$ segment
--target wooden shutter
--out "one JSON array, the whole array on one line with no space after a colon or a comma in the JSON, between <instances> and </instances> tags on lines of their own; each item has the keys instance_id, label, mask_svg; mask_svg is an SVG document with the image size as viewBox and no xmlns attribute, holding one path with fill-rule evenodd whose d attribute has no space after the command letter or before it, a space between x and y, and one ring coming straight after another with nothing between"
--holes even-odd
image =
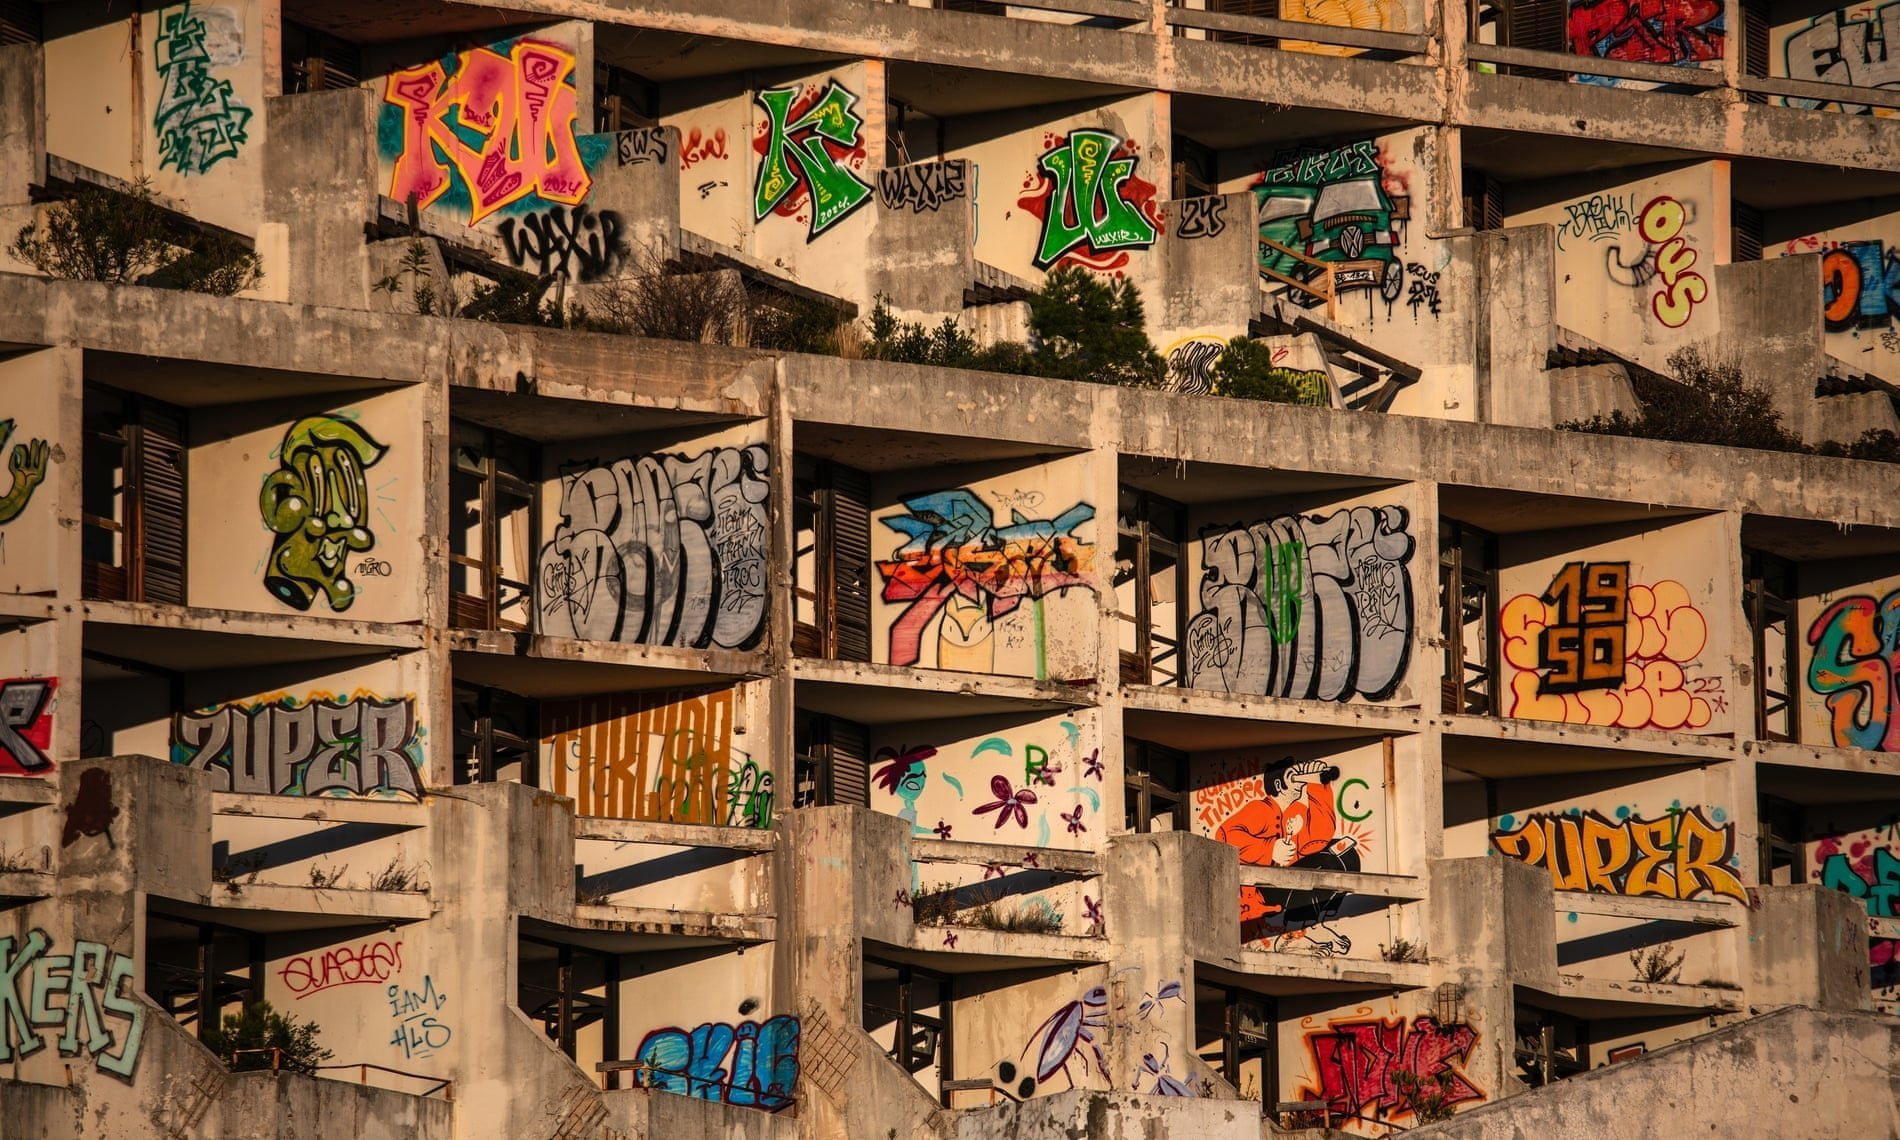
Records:
<instances>
[{"instance_id":1,"label":"wooden shutter","mask_svg":"<svg viewBox=\"0 0 1900 1140\"><path fill-rule=\"evenodd\" d=\"M1765 77L1770 74L1770 21L1765 0L1744 0L1742 7L1742 47L1741 70L1743 75ZM1751 95L1751 100L1765 102L1767 96ZM1890 45L1889 52L1900 50L1900 45Z\"/></svg>"},{"instance_id":2,"label":"wooden shutter","mask_svg":"<svg viewBox=\"0 0 1900 1140\"><path fill-rule=\"evenodd\" d=\"M135 532L131 539L135 601L185 605L186 571L186 458L184 413L178 408L148 400L139 400L137 424Z\"/></svg>"},{"instance_id":3,"label":"wooden shutter","mask_svg":"<svg viewBox=\"0 0 1900 1140\"><path fill-rule=\"evenodd\" d=\"M868 767L869 753L868 730L862 724L834 717L827 717L825 727L828 744L832 784L830 804L869 807L869 778Z\"/></svg>"},{"instance_id":4,"label":"wooden shutter","mask_svg":"<svg viewBox=\"0 0 1900 1140\"><path fill-rule=\"evenodd\" d=\"M28 0L0 0L0 46L23 43L42 43L42 26L38 5Z\"/></svg>"},{"instance_id":5,"label":"wooden shutter","mask_svg":"<svg viewBox=\"0 0 1900 1140\"><path fill-rule=\"evenodd\" d=\"M1763 219L1761 211L1740 201L1731 201L1731 210L1733 236L1732 241L1732 262L1758 261L1762 259L1763 233Z\"/></svg>"},{"instance_id":6,"label":"wooden shutter","mask_svg":"<svg viewBox=\"0 0 1900 1140\"><path fill-rule=\"evenodd\" d=\"M829 485L826 495L827 528L830 541L829 560L829 589L832 612L833 645L829 647L835 660L871 661L871 597L872 581L870 519L870 478L863 472L835 464L829 470Z\"/></svg>"},{"instance_id":7,"label":"wooden shutter","mask_svg":"<svg viewBox=\"0 0 1900 1140\"><path fill-rule=\"evenodd\" d=\"M1504 227L1500 185L1496 179L1480 169L1465 167L1463 173L1465 225L1478 230L1494 230Z\"/></svg>"},{"instance_id":8,"label":"wooden shutter","mask_svg":"<svg viewBox=\"0 0 1900 1140\"><path fill-rule=\"evenodd\" d=\"M1507 6L1504 43L1510 46L1557 53L1567 53L1567 0L1515 0ZM1568 80L1569 74L1541 69L1517 67L1500 67L1507 74L1543 79Z\"/></svg>"}]
</instances>

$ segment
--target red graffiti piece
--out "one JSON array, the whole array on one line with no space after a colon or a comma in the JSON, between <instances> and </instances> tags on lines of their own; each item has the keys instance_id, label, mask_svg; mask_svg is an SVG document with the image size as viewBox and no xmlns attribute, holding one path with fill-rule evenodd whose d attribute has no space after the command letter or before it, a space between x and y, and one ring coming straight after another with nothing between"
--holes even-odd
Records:
<instances>
[{"instance_id":1,"label":"red graffiti piece","mask_svg":"<svg viewBox=\"0 0 1900 1140\"><path fill-rule=\"evenodd\" d=\"M681 153L681 169L689 169L698 162L714 158L723 159L728 158L727 143L727 134L724 128L717 128L708 135L697 127L689 128Z\"/></svg>"},{"instance_id":2,"label":"red graffiti piece","mask_svg":"<svg viewBox=\"0 0 1900 1140\"><path fill-rule=\"evenodd\" d=\"M455 176L469 188L471 224L532 193L565 205L579 205L592 184L576 145L575 56L559 45L520 40L504 55L482 47L457 55L452 75L438 61L390 74L383 99L403 109L403 140L392 172L390 197L427 207L446 192ZM471 133L481 137L476 146L470 143Z\"/></svg>"},{"instance_id":3,"label":"red graffiti piece","mask_svg":"<svg viewBox=\"0 0 1900 1140\"><path fill-rule=\"evenodd\" d=\"M340 985L382 983L401 970L401 943L378 940L364 943L356 948L342 947L292 958L279 970L279 979L298 999Z\"/></svg>"},{"instance_id":4,"label":"red graffiti piece","mask_svg":"<svg viewBox=\"0 0 1900 1140\"><path fill-rule=\"evenodd\" d=\"M1569 9L1568 34L1572 53L1616 60L1674 65L1721 59L1723 54L1722 5L1714 0L1600 0L1594 4L1573 3Z\"/></svg>"},{"instance_id":5,"label":"red graffiti piece","mask_svg":"<svg viewBox=\"0 0 1900 1140\"><path fill-rule=\"evenodd\" d=\"M65 821L62 836L62 847L69 846L82 836L104 836L110 845L117 847L110 833L111 822L120 815L120 810L113 804L111 774L104 769L94 768L81 773L79 787L73 801L65 807Z\"/></svg>"},{"instance_id":6,"label":"red graffiti piece","mask_svg":"<svg viewBox=\"0 0 1900 1140\"><path fill-rule=\"evenodd\" d=\"M1485 1099L1485 1095L1461 1072L1477 1040L1477 1033L1466 1025L1444 1030L1431 1016L1418 1016L1408 1031L1403 1018L1332 1023L1325 1032L1309 1034L1307 1040L1318 1076L1318 1087L1303 1090L1304 1098L1326 1100L1334 1113L1371 1115L1390 1120L1413 1114L1413 1106L1394 1078L1400 1072L1411 1073L1431 1088L1445 1073L1445 1104L1450 1105Z\"/></svg>"},{"instance_id":7,"label":"red graffiti piece","mask_svg":"<svg viewBox=\"0 0 1900 1140\"><path fill-rule=\"evenodd\" d=\"M0 775L41 776L51 773L53 765L50 759L52 725L51 707L57 687L57 678L20 678L0 682Z\"/></svg>"}]
</instances>

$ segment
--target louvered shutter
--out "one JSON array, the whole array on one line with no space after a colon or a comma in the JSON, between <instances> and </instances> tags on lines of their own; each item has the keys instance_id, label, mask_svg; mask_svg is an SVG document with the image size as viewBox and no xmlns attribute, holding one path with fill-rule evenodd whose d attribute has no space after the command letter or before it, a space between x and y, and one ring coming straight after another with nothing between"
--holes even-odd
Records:
<instances>
[{"instance_id":1,"label":"louvered shutter","mask_svg":"<svg viewBox=\"0 0 1900 1140\"><path fill-rule=\"evenodd\" d=\"M851 805L869 807L868 731L862 724L838 718L827 718L826 724L832 783L830 803L835 806Z\"/></svg>"},{"instance_id":2,"label":"louvered shutter","mask_svg":"<svg viewBox=\"0 0 1900 1140\"><path fill-rule=\"evenodd\" d=\"M0 46L22 43L42 43L42 28L39 7L28 0L0 0Z\"/></svg>"},{"instance_id":3,"label":"louvered shutter","mask_svg":"<svg viewBox=\"0 0 1900 1140\"><path fill-rule=\"evenodd\" d=\"M870 521L870 480L865 473L848 467L834 466L830 469L827 499L830 545L830 582L834 636L833 655L837 660L871 661L871 597L872 581Z\"/></svg>"},{"instance_id":4,"label":"louvered shutter","mask_svg":"<svg viewBox=\"0 0 1900 1140\"><path fill-rule=\"evenodd\" d=\"M1761 211L1740 201L1731 201L1732 229L1732 262L1758 261L1762 259L1763 231L1763 220Z\"/></svg>"},{"instance_id":5,"label":"louvered shutter","mask_svg":"<svg viewBox=\"0 0 1900 1140\"><path fill-rule=\"evenodd\" d=\"M141 399L138 414L136 533L134 537L136 576L136 601L185 605L186 573L186 469L185 418L180 408Z\"/></svg>"}]
</instances>

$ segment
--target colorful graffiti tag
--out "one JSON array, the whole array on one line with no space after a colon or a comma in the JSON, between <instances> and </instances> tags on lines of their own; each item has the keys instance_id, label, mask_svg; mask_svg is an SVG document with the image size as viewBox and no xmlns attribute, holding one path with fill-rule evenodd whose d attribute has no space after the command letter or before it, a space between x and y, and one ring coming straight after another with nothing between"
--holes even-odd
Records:
<instances>
[{"instance_id":1,"label":"colorful graffiti tag","mask_svg":"<svg viewBox=\"0 0 1900 1140\"><path fill-rule=\"evenodd\" d=\"M1724 44L1724 12L1720 0L1570 0L1567 19L1570 53L1619 61L1688 66L1722 59Z\"/></svg>"},{"instance_id":2,"label":"colorful graffiti tag","mask_svg":"<svg viewBox=\"0 0 1900 1140\"><path fill-rule=\"evenodd\" d=\"M1368 823L1376 802L1366 778L1342 778L1341 768L1324 760L1286 758L1269 764L1239 763L1215 772L1216 782L1193 791L1195 829L1235 848L1243 865L1360 873L1366 848L1375 833ZM1274 950L1307 952L1319 956L1338 956L1351 951L1351 939L1330 925L1347 897L1345 891L1306 891L1250 886L1242 888L1240 903L1242 939L1265 942Z\"/></svg>"},{"instance_id":3,"label":"colorful graffiti tag","mask_svg":"<svg viewBox=\"0 0 1900 1140\"><path fill-rule=\"evenodd\" d=\"M767 507L770 467L765 445L712 449L693 457L667 455L580 464L561 473L560 523L539 556L539 632L552 636L700 648L750 649L762 637L767 606L765 572L770 529Z\"/></svg>"},{"instance_id":4,"label":"colorful graffiti tag","mask_svg":"<svg viewBox=\"0 0 1900 1140\"><path fill-rule=\"evenodd\" d=\"M1154 185L1137 177L1139 144L1105 130L1086 128L1069 131L1066 138L1046 137L1045 151L1024 183L1024 193L1017 205L1042 221L1041 236L1033 263L1044 271L1066 261L1105 273L1128 265L1128 250L1149 248L1156 240L1161 224Z\"/></svg>"},{"instance_id":5,"label":"colorful graffiti tag","mask_svg":"<svg viewBox=\"0 0 1900 1140\"><path fill-rule=\"evenodd\" d=\"M1900 0L1876 7L1872 4L1856 5L1816 15L1806 27L1793 31L1783 43L1785 74L1792 79L1892 90L1900 89ZM1844 101L1829 103L1822 100L1789 97L1782 100L1785 105L1809 109L1827 108L1849 113L1900 116L1900 111Z\"/></svg>"},{"instance_id":6,"label":"colorful graffiti tag","mask_svg":"<svg viewBox=\"0 0 1900 1140\"><path fill-rule=\"evenodd\" d=\"M1499 611L1504 659L1516 668L1505 715L1522 718L1637 728L1700 729L1726 706L1719 678L1690 678L1685 670L1697 661L1708 640L1708 624L1681 583L1669 579L1646 586L1632 582L1627 562L1572 562L1561 567L1543 595L1516 595Z\"/></svg>"},{"instance_id":7,"label":"colorful graffiti tag","mask_svg":"<svg viewBox=\"0 0 1900 1140\"><path fill-rule=\"evenodd\" d=\"M162 13L154 47L154 62L161 85L152 123L158 139L160 170L172 169L184 174L202 174L224 159L236 157L241 145L249 141L248 124L254 112L234 96L232 82L212 75L212 67L236 64L242 55L242 22L231 9L211 8L194 13L189 0L185 4Z\"/></svg>"},{"instance_id":8,"label":"colorful graffiti tag","mask_svg":"<svg viewBox=\"0 0 1900 1140\"><path fill-rule=\"evenodd\" d=\"M51 759L53 717L51 707L57 686L57 678L18 678L0 681L0 775L43 776L50 772L53 766Z\"/></svg>"},{"instance_id":9,"label":"colorful graffiti tag","mask_svg":"<svg viewBox=\"0 0 1900 1140\"><path fill-rule=\"evenodd\" d=\"M1808 688L1821 697L1829 713L1832 744L1840 747L1879 751L1900 751L1900 719L1896 689L1896 667L1900 665L1900 590L1891 591L1877 601L1870 594L1839 598L1816 618L1806 636L1812 651L1807 677Z\"/></svg>"},{"instance_id":10,"label":"colorful graffiti tag","mask_svg":"<svg viewBox=\"0 0 1900 1140\"><path fill-rule=\"evenodd\" d=\"M905 605L889 629L890 663L903 667L920 662L925 634L934 621L938 626L938 668L992 673L997 664L996 625L1028 600L1035 619L1036 677L1046 676L1042 606L1045 598L1075 588L1093 590L1092 563L1096 547L1082 538L1078 530L1094 518L1094 506L1079 502L1052 519L1032 519L1013 509L1009 525L998 526L990 508L971 490L961 488L904 499L906 513L883 516L882 524L906 537L890 559L875 563L883 582L882 600Z\"/></svg>"},{"instance_id":11,"label":"colorful graffiti tag","mask_svg":"<svg viewBox=\"0 0 1900 1140\"><path fill-rule=\"evenodd\" d=\"M799 1076L800 1019L789 1015L778 1015L764 1021L709 1022L690 1030L674 1027L653 1030L644 1037L634 1056L644 1067L635 1071L635 1086L661 1090L705 1100L778 1112L792 1103Z\"/></svg>"},{"instance_id":12,"label":"colorful graffiti tag","mask_svg":"<svg viewBox=\"0 0 1900 1140\"><path fill-rule=\"evenodd\" d=\"M1254 185L1260 243L1259 264L1268 289L1303 307L1314 307L1325 300L1293 285L1311 285L1331 267L1336 293L1373 290L1390 308L1404 293L1404 264L1397 251L1403 240L1402 223L1409 218L1409 196L1389 193L1376 142L1367 140L1330 150L1279 156Z\"/></svg>"},{"instance_id":13,"label":"colorful graffiti tag","mask_svg":"<svg viewBox=\"0 0 1900 1140\"><path fill-rule=\"evenodd\" d=\"M1696 305L1707 299L1709 292L1707 279L1691 270L1698 258L1697 252L1689 246L1683 230L1688 218L1687 208L1674 197L1659 196L1646 205L1639 219L1638 234L1652 247L1655 276L1660 283L1651 300L1651 309L1658 321L1670 328L1678 328L1688 322Z\"/></svg>"},{"instance_id":14,"label":"colorful graffiti tag","mask_svg":"<svg viewBox=\"0 0 1900 1140\"><path fill-rule=\"evenodd\" d=\"M1283 516L1249 526L1204 532L1204 573L1199 592L1200 609L1187 625L1187 684L1193 687L1293 698L1345 701L1359 696L1375 701L1390 696L1403 681L1413 626L1412 588L1407 566L1415 545L1404 506L1346 508L1329 515Z\"/></svg>"},{"instance_id":15,"label":"colorful graffiti tag","mask_svg":"<svg viewBox=\"0 0 1900 1140\"><path fill-rule=\"evenodd\" d=\"M274 535L262 583L279 600L300 611L310 609L320 589L333 612L347 610L357 596L354 584L345 575L349 553L370 551L376 539L367 526L373 506L365 472L388 452L357 423L329 416L303 418L288 429L276 455L280 467L265 477L258 502L265 525Z\"/></svg>"},{"instance_id":16,"label":"colorful graffiti tag","mask_svg":"<svg viewBox=\"0 0 1900 1140\"><path fill-rule=\"evenodd\" d=\"M394 162L389 195L399 202L414 200L425 209L439 202L466 208L470 226L511 204L532 198L570 206L580 205L593 184L573 131L577 115L576 56L566 47L529 38L478 48L391 73L384 88L385 112L380 134L381 151Z\"/></svg>"},{"instance_id":17,"label":"colorful graffiti tag","mask_svg":"<svg viewBox=\"0 0 1900 1140\"><path fill-rule=\"evenodd\" d=\"M1890 825L1881 829L1825 838L1816 843L1813 854L1818 879L1826 888L1843 891L1863 901L1871 918L1900 918L1900 854L1893 848L1896 826Z\"/></svg>"},{"instance_id":18,"label":"colorful graffiti tag","mask_svg":"<svg viewBox=\"0 0 1900 1140\"><path fill-rule=\"evenodd\" d=\"M1511 815L1501 816L1490 841L1498 853L1550 871L1554 889L1688 900L1712 893L1744 901L1747 893L1733 867L1736 860L1735 827L1719 808L1676 806L1656 818L1645 819L1624 807L1613 820L1593 811L1531 814L1520 822Z\"/></svg>"},{"instance_id":19,"label":"colorful graffiti tag","mask_svg":"<svg viewBox=\"0 0 1900 1140\"><path fill-rule=\"evenodd\" d=\"M1881 240L1858 240L1837 243L1826 249L1822 256L1824 318L1828 331L1838 332L1864 328L1879 329L1889 328L1900 315L1900 248L1890 250Z\"/></svg>"},{"instance_id":20,"label":"colorful graffiti tag","mask_svg":"<svg viewBox=\"0 0 1900 1140\"><path fill-rule=\"evenodd\" d=\"M1397 1121L1415 1114L1415 1103L1398 1074L1410 1074L1426 1091L1441 1093L1446 1106L1485 1100L1485 1095L1464 1073L1479 1035L1468 1025L1444 1027L1428 1014L1413 1018L1409 1025L1404 1017L1336 1021L1305 1036L1315 1075L1301 1093L1303 1099L1324 1100L1333 1114Z\"/></svg>"},{"instance_id":21,"label":"colorful graffiti tag","mask_svg":"<svg viewBox=\"0 0 1900 1140\"><path fill-rule=\"evenodd\" d=\"M807 221L807 241L811 241L872 199L872 187L857 174L865 162L865 145L860 136L863 122L853 109L858 97L832 78L823 88L792 86L758 91L756 101L766 114L753 147L761 159L755 182L754 217L760 222L773 212Z\"/></svg>"},{"instance_id":22,"label":"colorful graffiti tag","mask_svg":"<svg viewBox=\"0 0 1900 1140\"><path fill-rule=\"evenodd\" d=\"M8 456L8 466L11 476L11 483L6 493L0 496L0 525L10 522L23 512L37 486L44 481L51 453L47 440L34 438L26 442L15 444ZM0 448L4 448L13 435L15 421L11 419L0 420Z\"/></svg>"},{"instance_id":23,"label":"colorful graffiti tag","mask_svg":"<svg viewBox=\"0 0 1900 1140\"><path fill-rule=\"evenodd\" d=\"M175 716L170 754L173 762L210 772L217 790L284 795L417 799L423 791L421 733L414 696L386 699L360 691L343 700L318 692L302 698L285 694L211 707Z\"/></svg>"},{"instance_id":24,"label":"colorful graffiti tag","mask_svg":"<svg viewBox=\"0 0 1900 1140\"><path fill-rule=\"evenodd\" d=\"M629 694L547 702L542 705L543 744L549 749L550 790L575 798L577 815L768 828L774 816L773 774L733 746L735 692L728 689L701 693L664 692Z\"/></svg>"},{"instance_id":25,"label":"colorful graffiti tag","mask_svg":"<svg viewBox=\"0 0 1900 1140\"><path fill-rule=\"evenodd\" d=\"M0 1063L29 1058L47 1045L41 1037L60 1030L56 1046L61 1057L88 1056L99 1070L130 1080L136 1070L145 1026L145 1011L135 991L136 966L133 957L92 941L76 941L70 954L52 954L53 940L43 929L33 928L24 937L0 936Z\"/></svg>"}]
</instances>

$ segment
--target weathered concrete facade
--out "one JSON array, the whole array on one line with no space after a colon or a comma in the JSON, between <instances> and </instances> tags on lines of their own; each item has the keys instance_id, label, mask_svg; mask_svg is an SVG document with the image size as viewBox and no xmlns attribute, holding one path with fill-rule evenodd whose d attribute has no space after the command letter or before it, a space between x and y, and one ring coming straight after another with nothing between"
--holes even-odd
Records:
<instances>
[{"instance_id":1,"label":"weathered concrete facade","mask_svg":"<svg viewBox=\"0 0 1900 1140\"><path fill-rule=\"evenodd\" d=\"M501 7L234 0L138 9L54 5L0 49L0 221L6 240L82 190L145 180L171 219L255 249L265 276L239 298L47 278L1 254L0 784L0 1115L38 1135L550 1137L1256 1137L1326 1125L1375 1136L1455 1110L1444 1134L1516 1134L1538 1126L1654 1134L1618 1107L1685 1087L1721 1090L1684 1118L1810 1134L1894 1135L1899 757L1900 477L1889 464L1552 431L1633 401L1683 347L1738 361L1809 441L1898 427L1900 142L1867 11L1768 15L1779 64L1745 58L1739 3L1661 38L1574 2L1562 44L1533 43L1515 15L1421 0L1237 16L1222 3L522 3ZM1143 390L449 317L527 273L568 318L663 270L682 292L719 283L998 336L1021 335L1027 290L1067 263L1134 283L1173 390ZM198 1038L257 999L317 1025L333 1059L313 1078L234 1072ZM1317 379L1330 408L1256 403L1200 394L1231 337Z\"/></svg>"}]
</instances>

